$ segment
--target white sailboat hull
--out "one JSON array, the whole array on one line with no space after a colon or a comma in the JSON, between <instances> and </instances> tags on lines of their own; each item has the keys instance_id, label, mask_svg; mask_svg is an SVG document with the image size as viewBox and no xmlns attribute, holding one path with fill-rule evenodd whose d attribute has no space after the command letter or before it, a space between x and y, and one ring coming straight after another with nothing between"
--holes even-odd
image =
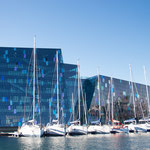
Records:
<instances>
[{"instance_id":1,"label":"white sailboat hull","mask_svg":"<svg viewBox=\"0 0 150 150\"><path fill-rule=\"evenodd\" d=\"M88 133L93 134L97 133L96 132L95 130L95 126L94 125L90 125L88 128Z\"/></svg>"},{"instance_id":2,"label":"white sailboat hull","mask_svg":"<svg viewBox=\"0 0 150 150\"><path fill-rule=\"evenodd\" d=\"M147 129L146 124L137 124L135 127L136 132L147 132Z\"/></svg>"},{"instance_id":3,"label":"white sailboat hull","mask_svg":"<svg viewBox=\"0 0 150 150\"><path fill-rule=\"evenodd\" d=\"M111 133L129 133L129 132L128 128L112 128Z\"/></svg>"},{"instance_id":4,"label":"white sailboat hull","mask_svg":"<svg viewBox=\"0 0 150 150\"><path fill-rule=\"evenodd\" d=\"M103 125L103 133L105 134L109 134L111 129L109 125Z\"/></svg>"},{"instance_id":5,"label":"white sailboat hull","mask_svg":"<svg viewBox=\"0 0 150 150\"><path fill-rule=\"evenodd\" d=\"M60 124L55 124L57 125L53 124L55 125L47 125L46 128L46 135L51 136L65 136L66 134L66 129L64 125Z\"/></svg>"},{"instance_id":6,"label":"white sailboat hull","mask_svg":"<svg viewBox=\"0 0 150 150\"><path fill-rule=\"evenodd\" d=\"M43 136L44 132L43 128L42 130L38 125L26 125L22 126L19 130L19 136L32 137L39 137Z\"/></svg>"},{"instance_id":7,"label":"white sailboat hull","mask_svg":"<svg viewBox=\"0 0 150 150\"><path fill-rule=\"evenodd\" d=\"M110 127L106 125L102 126L98 125L90 125L88 128L88 133L93 134L109 134L110 132Z\"/></svg>"},{"instance_id":8,"label":"white sailboat hull","mask_svg":"<svg viewBox=\"0 0 150 150\"><path fill-rule=\"evenodd\" d=\"M146 123L146 126L147 132L150 132L150 123Z\"/></svg>"},{"instance_id":9,"label":"white sailboat hull","mask_svg":"<svg viewBox=\"0 0 150 150\"><path fill-rule=\"evenodd\" d=\"M71 136L76 135L87 135L88 131L87 126L76 125L72 125L68 127L67 132L68 130L68 135L73 135Z\"/></svg>"},{"instance_id":10,"label":"white sailboat hull","mask_svg":"<svg viewBox=\"0 0 150 150\"><path fill-rule=\"evenodd\" d=\"M128 128L128 129L130 133L135 132L136 132L136 128L135 130L136 125L131 123L131 124L123 126L125 127L123 128Z\"/></svg>"}]
</instances>

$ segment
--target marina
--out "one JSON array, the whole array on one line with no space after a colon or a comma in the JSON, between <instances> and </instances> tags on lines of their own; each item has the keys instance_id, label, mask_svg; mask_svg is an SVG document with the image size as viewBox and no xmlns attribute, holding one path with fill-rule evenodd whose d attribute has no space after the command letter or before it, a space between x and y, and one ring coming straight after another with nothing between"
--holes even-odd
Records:
<instances>
[{"instance_id":1,"label":"marina","mask_svg":"<svg viewBox=\"0 0 150 150\"><path fill-rule=\"evenodd\" d=\"M97 124L90 126L92 125L86 126L82 125L78 125L79 123L80 122L75 122L75 124L68 126L70 127L64 126L63 126L65 131L66 131L64 135L64 131L60 132L60 130L57 131L55 128L60 125L56 124L55 125L56 127L51 126L52 130L50 135L50 133L47 133L47 127L40 128L44 131L42 135L43 136L38 136L35 134L30 135L30 137L34 137L32 138L39 137L56 137L56 138L60 136L82 136L91 135L95 136L99 135L103 135L110 134L108 135L115 134L133 134L131 133L135 134L135 136L142 133L147 134L149 137L150 133L149 127L150 123L150 119L145 123L147 124L138 124L138 125L131 123L133 122L127 123L129 121L125 121L125 123L124 125L119 123L119 121L114 121L114 122L113 126L109 125L97 125ZM12 132L0 132L0 136L17 137L22 137L27 135L22 135L22 133L20 133L20 129L16 130L18 131ZM143 127L142 129L139 125L142 125ZM31 129L32 131L32 127L31 125ZM91 128L92 126L92 130ZM132 126L134 127L131 127Z\"/></svg>"},{"instance_id":2,"label":"marina","mask_svg":"<svg viewBox=\"0 0 150 150\"><path fill-rule=\"evenodd\" d=\"M44 1L36 0L18 1L6 0L0 2L1 9L0 10L0 71L0 150L150 150L150 46L150 0L140 1L142 0L93 0L62 0L64 1L50 0Z\"/></svg>"},{"instance_id":3,"label":"marina","mask_svg":"<svg viewBox=\"0 0 150 150\"><path fill-rule=\"evenodd\" d=\"M22 137L35 137L60 136L71 136L88 135L92 134L94 135L99 134L103 135L108 134L120 134L141 133L145 133L150 131L150 118L149 113L150 115L149 93L147 83L146 70L144 66L144 74L146 86L147 110L144 115L144 112L141 103L137 104L140 106L141 112L139 113L136 108L137 107L136 100L135 91L137 87L134 85L131 65L129 63L130 79L130 89L131 87L130 95L130 99L129 105L132 105L132 114L133 118L126 120L114 120L120 117L115 111L119 110L114 109L115 105L114 97L115 93L114 78L110 77L108 91L108 97L105 110L105 114L102 115L102 95L101 84L100 76L98 70L97 79L95 83L96 88L95 91L97 95L96 99L93 99L89 108L92 110L94 102L94 107L97 107L96 114L90 118L90 112L87 108L87 97L88 93L83 90L83 86L82 81L80 77L80 69L79 60L77 63L77 76L74 82L78 81L77 82L76 91L77 89L76 98L74 101L74 93L72 93L72 105L70 113L70 118L66 124L64 121L64 116L63 107L61 106L62 100L60 97L60 87L61 81L60 83L59 64L59 53L56 49L55 57L56 57L54 70L55 70L53 74L55 78L55 86L56 92L52 93L56 96L55 108L57 109L52 111L56 113L52 117L51 113L53 105L51 100L48 101L49 107L49 121L46 126L42 124L41 120L40 107L39 108L40 99L38 98L39 94L38 80L37 69L37 60L36 53L37 55L36 44L36 40L34 36L34 45L31 59L33 60L31 65L32 69L31 73L33 78L32 83L32 112L31 119L22 120L21 124L15 132L3 132L3 129L0 134L1 136ZM36 115L36 109L37 105L39 110L38 117ZM36 119L34 119L39 117L39 124ZM76 108L74 103L76 102ZM129 119L129 116L125 117ZM140 115L140 117L136 117ZM24 115L25 117L25 110Z\"/></svg>"}]
</instances>

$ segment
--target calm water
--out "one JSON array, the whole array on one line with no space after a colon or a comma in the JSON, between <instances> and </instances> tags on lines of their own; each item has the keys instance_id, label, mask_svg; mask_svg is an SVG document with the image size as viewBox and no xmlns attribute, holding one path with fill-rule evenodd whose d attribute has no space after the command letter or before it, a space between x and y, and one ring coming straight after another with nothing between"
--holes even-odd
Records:
<instances>
[{"instance_id":1,"label":"calm water","mask_svg":"<svg viewBox=\"0 0 150 150\"><path fill-rule=\"evenodd\" d=\"M19 149L24 150L37 150L60 149L71 150L69 149L82 150L88 149L86 150L98 149L105 150L109 149L114 150L150 150L150 133L141 133L139 134L129 134L103 135L90 135L84 136L68 137L70 136L62 137L54 137L34 138L27 138L23 137L19 138L11 137L0 137L0 150L7 150L7 149L11 150L15 150Z\"/></svg>"}]
</instances>

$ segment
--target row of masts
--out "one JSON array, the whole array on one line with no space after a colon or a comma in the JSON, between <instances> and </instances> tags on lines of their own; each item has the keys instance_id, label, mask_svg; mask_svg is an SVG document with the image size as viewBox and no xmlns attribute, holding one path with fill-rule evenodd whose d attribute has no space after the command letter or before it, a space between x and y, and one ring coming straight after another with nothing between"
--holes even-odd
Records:
<instances>
[{"instance_id":1,"label":"row of masts","mask_svg":"<svg viewBox=\"0 0 150 150\"><path fill-rule=\"evenodd\" d=\"M133 79L132 71L131 64L129 64L130 76L130 80L131 78L130 83L131 81L132 95L133 106L134 112L134 118L137 118L136 110L135 99L134 92ZM146 69L144 65L143 67L144 71L144 75L146 90L146 94L148 109L148 117L150 114L149 115L150 112L149 98L148 86L147 81Z\"/></svg>"},{"instance_id":2,"label":"row of masts","mask_svg":"<svg viewBox=\"0 0 150 150\"><path fill-rule=\"evenodd\" d=\"M130 77L131 81L130 79L132 94L132 100L133 104L134 118L136 118L137 117L136 112L136 106L135 102L134 89L133 78L131 65L129 65L130 75ZM110 80L111 96L111 104L112 102L111 109L112 110L111 113L109 112L109 121L111 121L110 116L110 114L111 114L112 121L114 118L114 113L113 109L114 111L113 104L114 100L113 99L114 95L113 97L113 79L111 76ZM97 83L98 91L98 103L99 115L99 119L101 119L101 108L100 91L100 76L98 71L97 70L98 74L97 76L98 80L98 85ZM80 99L81 101L80 96L80 78L78 78L78 104L79 116L78 121L79 119L79 123L81 126L81 112ZM146 70L144 65L144 75L146 88L146 92L148 107L148 112L150 112L149 99L148 84L147 86ZM57 88L57 106L58 118L58 122L59 120L59 95L58 97L59 93L58 94L59 90L59 89ZM72 110L73 120L75 120L74 106L74 102L73 93L72 94ZM80 77L79 61L77 65L78 71L78 77ZM57 79L58 77L58 64L57 66ZM84 101L83 100L84 104L83 103L84 107L86 105ZM109 101L109 111L110 110L110 103ZM57 80L57 86L58 88L58 78ZM58 56L57 58L57 64L58 62ZM85 95L85 101L86 99L86 93ZM86 114L86 110L83 111L85 111L85 116ZM85 107L83 108L85 109Z\"/></svg>"},{"instance_id":3,"label":"row of masts","mask_svg":"<svg viewBox=\"0 0 150 150\"><path fill-rule=\"evenodd\" d=\"M41 130L41 127L35 124L35 83L36 79L35 75L36 73L35 69L36 61L36 42L34 37L33 59L33 119L28 121L29 124L25 124L21 127L20 132L20 134L28 136L29 135L33 135L35 134L41 136L43 133L44 132L42 128ZM58 62L59 64L58 55L58 51L56 51L56 59L57 83L57 112L56 116L57 120L57 124L52 125L50 124L47 125L47 132L49 132L51 134L60 134L63 132L64 134L66 133L65 128L62 123L61 125L60 123L60 119L59 96L59 67ZM78 118L79 126L76 126L76 125L72 128L76 128L76 129L78 133L82 130L84 133L84 128L85 127L81 126L81 107L80 102L81 98L80 95L81 91L79 90L83 90L82 87L80 77L80 71L79 62L77 63L78 75L78 110L79 114ZM101 104L100 85L100 76L98 71L98 85L97 83L98 91L98 95L99 121L101 118ZM131 80L132 94L134 109L134 116L136 119L135 100L134 95L134 91L133 82L131 65L129 65L130 74ZM114 117L113 108L113 80L111 76L110 84L111 92L112 109L111 117L113 122ZM144 72L146 87L147 98L148 106L148 111L150 112L149 100L148 85L147 86L146 70L144 66ZM85 114L85 119L87 125L86 102L86 93L83 102L83 106ZM75 119L74 110L73 93L72 96L72 102L73 116L73 120ZM110 118L110 101L109 104L109 121L111 121ZM31 124L33 129L34 127L34 134L33 134L33 131L31 131ZM49 108L51 108L51 101L49 101ZM51 120L51 110L50 112L50 122ZM71 132L74 132L74 129L71 129ZM55 133L58 131L59 129L59 133ZM83 94L82 92L82 96L83 98ZM63 109L61 110L63 111ZM61 113L63 114L63 112Z\"/></svg>"},{"instance_id":4,"label":"row of masts","mask_svg":"<svg viewBox=\"0 0 150 150\"><path fill-rule=\"evenodd\" d=\"M35 64L36 46L36 41L34 37L34 41L33 58L33 121L35 118ZM59 68L58 62L59 64L58 57L58 51L56 51L56 56L57 78L57 117L58 123L60 123L60 119L59 103L59 76L58 72ZM79 123L81 126L81 111L80 100L81 100L80 96L80 92L81 82L79 76L80 78L80 73L79 60L77 64L78 74L78 103L79 119ZM132 96L133 106L134 115L135 119L137 117L136 112L135 100L134 91L133 78L131 65L129 63L130 79L132 94ZM100 80L99 71L97 71L98 81L98 98L99 114L99 120L101 117L101 109L100 92ZM147 82L146 69L144 65L144 75L146 88L146 92L148 107L148 111L150 114L149 97L148 86ZM111 107L112 111L111 116L112 114L112 119L114 118L113 107L113 81L112 76L110 80L111 86L111 99L112 103ZM75 120L74 107L73 96L73 92L72 95L72 100L73 120ZM109 114L109 122L110 120L110 112ZM48 102L50 103L52 102ZM52 104L48 104L50 105ZM50 115L51 117L51 114ZM51 118L50 119L51 121Z\"/></svg>"},{"instance_id":5,"label":"row of masts","mask_svg":"<svg viewBox=\"0 0 150 150\"><path fill-rule=\"evenodd\" d=\"M114 78L110 77L110 89L111 97L110 97L107 99L111 99L112 106L111 104L110 106L110 101L108 102L109 116L108 114L109 119L108 117L109 122L114 119L114 110L113 112L114 108L113 109L114 105L113 107L114 100L113 89L113 79ZM130 78L131 89L132 97L133 106L134 118L137 118L136 111L135 97L134 94L135 96L134 89L134 85L132 71L131 64L129 64ZM99 115L99 119L101 119L101 103L100 92L101 94L100 89L100 78L99 71L97 77L98 81L97 85L98 89L98 99ZM148 118L150 114L149 115L150 111L149 98L148 86L147 82L146 69L144 65L143 69L144 67L144 76L145 80L146 92L146 96L148 107Z\"/></svg>"}]
</instances>

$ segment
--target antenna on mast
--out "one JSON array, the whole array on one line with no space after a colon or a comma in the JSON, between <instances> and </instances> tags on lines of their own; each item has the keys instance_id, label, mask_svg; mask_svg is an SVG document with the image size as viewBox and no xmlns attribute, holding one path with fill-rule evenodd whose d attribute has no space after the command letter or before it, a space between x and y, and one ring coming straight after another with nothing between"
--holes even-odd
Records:
<instances>
[{"instance_id":1,"label":"antenna on mast","mask_svg":"<svg viewBox=\"0 0 150 150\"><path fill-rule=\"evenodd\" d=\"M36 46L36 35L34 35L34 49Z\"/></svg>"}]
</instances>

